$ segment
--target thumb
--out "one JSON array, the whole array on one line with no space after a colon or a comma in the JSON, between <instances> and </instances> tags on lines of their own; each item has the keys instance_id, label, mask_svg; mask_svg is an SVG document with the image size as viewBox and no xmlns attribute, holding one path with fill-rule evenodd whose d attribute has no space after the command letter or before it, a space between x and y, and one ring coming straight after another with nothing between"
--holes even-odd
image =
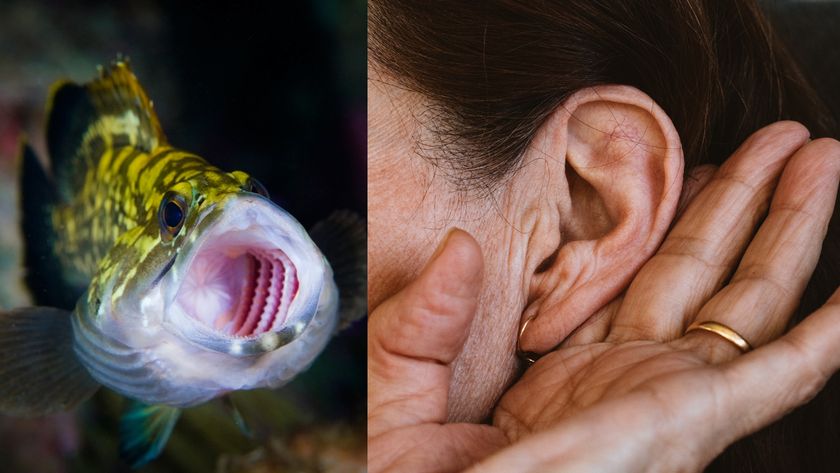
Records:
<instances>
[{"instance_id":1,"label":"thumb","mask_svg":"<svg viewBox=\"0 0 840 473\"><path fill-rule=\"evenodd\" d=\"M449 365L459 353L465 340L475 312L482 279L483 260L479 246L468 233L455 229L448 234L417 279L377 307L370 316L368 331L368 435L372 437L383 431L404 426L431 422L442 423L446 421L447 396L451 374Z\"/></svg>"}]
</instances>

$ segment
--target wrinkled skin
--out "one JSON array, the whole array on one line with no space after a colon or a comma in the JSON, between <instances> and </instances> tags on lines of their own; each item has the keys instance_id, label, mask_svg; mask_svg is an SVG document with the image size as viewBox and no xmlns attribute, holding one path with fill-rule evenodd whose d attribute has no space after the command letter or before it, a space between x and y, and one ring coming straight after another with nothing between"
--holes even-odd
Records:
<instances>
[{"instance_id":1,"label":"wrinkled skin","mask_svg":"<svg viewBox=\"0 0 840 473\"><path fill-rule=\"evenodd\" d=\"M495 410L492 424L446 424L451 364L462 348L475 311L482 280L484 257L475 240L463 231L451 231L416 279L371 312L369 327L369 471L458 471L471 467L476 471L700 471L729 444L775 420L812 398L840 365L840 292L788 333L782 334L815 267L835 201L840 173L840 144L833 140L808 140L801 127L774 124L756 133L719 169L700 168L687 181L678 218L658 252L643 266L627 290L591 318L556 349L541 358L505 393ZM756 350L746 354L714 333L683 330L693 321L713 320L736 326ZM768 139L797 145L767 153ZM769 215L755 228L769 207Z\"/></svg>"}]
</instances>

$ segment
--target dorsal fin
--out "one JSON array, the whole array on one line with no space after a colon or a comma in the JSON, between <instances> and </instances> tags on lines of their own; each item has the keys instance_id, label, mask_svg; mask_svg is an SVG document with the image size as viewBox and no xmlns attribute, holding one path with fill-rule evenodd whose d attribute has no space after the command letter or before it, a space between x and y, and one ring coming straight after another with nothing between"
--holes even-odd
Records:
<instances>
[{"instance_id":1,"label":"dorsal fin","mask_svg":"<svg viewBox=\"0 0 840 473\"><path fill-rule=\"evenodd\" d=\"M61 198L67 199L82 186L82 180L87 169L96 165L104 150L110 147L132 146L142 151L151 152L159 146L167 142L150 100L125 61L119 60L100 70L100 77L82 86L68 81L56 83L52 88L48 108L47 141L53 175Z\"/></svg>"}]
</instances>

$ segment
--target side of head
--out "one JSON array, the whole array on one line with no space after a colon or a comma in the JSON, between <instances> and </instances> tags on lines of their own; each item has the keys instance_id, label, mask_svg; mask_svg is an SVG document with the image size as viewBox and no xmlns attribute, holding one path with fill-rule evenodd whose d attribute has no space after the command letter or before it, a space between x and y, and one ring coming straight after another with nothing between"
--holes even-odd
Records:
<instances>
[{"instance_id":1,"label":"side of head","mask_svg":"<svg viewBox=\"0 0 840 473\"><path fill-rule=\"evenodd\" d=\"M777 120L790 117L805 123L814 134L825 134L823 109L767 28L755 3L688 0L656 4L629 1L598 5L587 2L456 4L437 10L409 0L370 3L369 125L370 303L372 309L414 277L449 227L456 226L471 232L481 245L485 261L484 287L469 338L455 365L450 394L450 419L475 421L486 416L517 370L516 343L520 323L533 318L522 341L524 348L543 352L555 346L619 294L664 237L679 202L684 171L705 163L721 163L752 131Z\"/></svg>"}]
</instances>

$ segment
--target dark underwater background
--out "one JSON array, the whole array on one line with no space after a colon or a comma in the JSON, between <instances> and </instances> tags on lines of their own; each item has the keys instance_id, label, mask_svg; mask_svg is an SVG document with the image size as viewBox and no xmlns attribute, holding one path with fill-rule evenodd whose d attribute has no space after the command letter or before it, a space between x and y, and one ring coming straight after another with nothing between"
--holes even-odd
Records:
<instances>
[{"instance_id":1,"label":"dark underwater background","mask_svg":"<svg viewBox=\"0 0 840 473\"><path fill-rule=\"evenodd\" d=\"M118 53L128 56L133 70L152 98L171 145L196 153L225 170L241 169L260 179L274 199L307 227L338 209L350 209L364 216L366 208L366 6L363 0L327 0L299 2L226 2L218 6L151 0L109 3L49 1L0 0L0 309L28 305L29 296L22 284L21 247L17 201L17 151L21 137L26 135L42 158L46 157L43 132L45 104L50 84L65 77L81 83L96 76L96 65L109 63ZM364 320L334 338L312 367L280 390L237 393L234 397L254 434L250 439L241 433L223 408L215 402L185 412L162 456L140 472L365 472L365 423L366 401L365 324ZM117 422L125 400L104 388L77 412L37 419L0 418L0 472L118 472L131 470L117 458Z\"/></svg>"}]
</instances>

